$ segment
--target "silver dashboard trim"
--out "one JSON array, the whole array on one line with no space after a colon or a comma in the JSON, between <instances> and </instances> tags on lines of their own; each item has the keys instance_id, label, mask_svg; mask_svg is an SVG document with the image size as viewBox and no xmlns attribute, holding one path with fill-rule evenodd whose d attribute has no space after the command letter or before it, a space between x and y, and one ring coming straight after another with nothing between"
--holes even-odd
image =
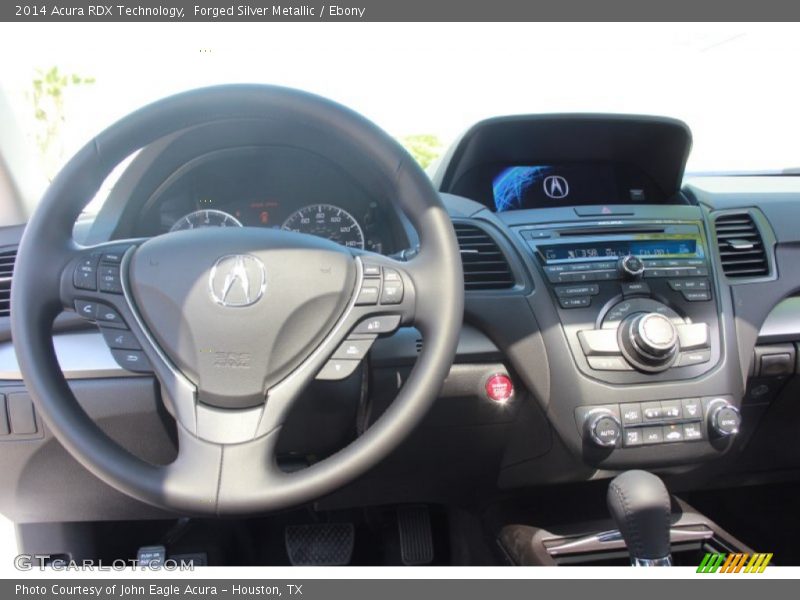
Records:
<instances>
[{"instance_id":1,"label":"silver dashboard trim","mask_svg":"<svg viewBox=\"0 0 800 600\"><path fill-rule=\"evenodd\" d=\"M118 365L111 353L100 331L60 333L52 336L57 359L66 379L70 380L81 379L146 376L148 374L130 372ZM0 343L0 381L23 381L12 340Z\"/></svg>"},{"instance_id":2,"label":"silver dashboard trim","mask_svg":"<svg viewBox=\"0 0 800 600\"><path fill-rule=\"evenodd\" d=\"M548 553L552 556L561 556L582 553L626 549L626 544L619 530L609 530L576 538L559 541L555 544L546 547ZM674 527L670 528L670 543L674 544L711 539L714 535L713 531L705 526L696 528Z\"/></svg>"}]
</instances>

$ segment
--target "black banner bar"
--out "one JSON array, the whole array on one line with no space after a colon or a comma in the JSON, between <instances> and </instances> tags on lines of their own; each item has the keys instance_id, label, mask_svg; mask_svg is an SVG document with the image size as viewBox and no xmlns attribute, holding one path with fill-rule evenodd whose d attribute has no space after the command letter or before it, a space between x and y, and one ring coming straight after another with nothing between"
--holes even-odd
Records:
<instances>
[{"instance_id":1,"label":"black banner bar","mask_svg":"<svg viewBox=\"0 0 800 600\"><path fill-rule=\"evenodd\" d=\"M611 0L353 0L306 1L297 0L270 2L266 1L150 0L113 0L109 2L78 0L4 0L0 5L0 21L19 22L170 22L287 22L300 21L427 22L590 21L791 21L800 19L800 4L794 0Z\"/></svg>"}]
</instances>

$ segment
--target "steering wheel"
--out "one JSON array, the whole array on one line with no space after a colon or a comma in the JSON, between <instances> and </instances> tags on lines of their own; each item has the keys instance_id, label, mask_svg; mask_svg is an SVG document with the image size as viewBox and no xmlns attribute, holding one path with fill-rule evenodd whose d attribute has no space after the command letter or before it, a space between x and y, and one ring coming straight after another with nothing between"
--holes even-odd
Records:
<instances>
[{"instance_id":1,"label":"steering wheel","mask_svg":"<svg viewBox=\"0 0 800 600\"><path fill-rule=\"evenodd\" d=\"M245 514L291 507L330 493L370 469L391 452L419 422L436 397L454 357L463 311L463 278L459 251L450 218L424 173L395 141L366 119L333 102L303 92L271 86L241 85L199 89L158 101L116 122L81 149L55 178L26 227L18 252L12 291L12 333L22 375L35 404L54 436L90 472L121 492L158 507L190 514ZM193 229L152 238L116 241L89 247L78 245L72 237L73 223L114 167L133 152L162 137L190 127L233 119L266 120L310 131L321 148L329 142L366 158L372 173L385 181L395 202L416 229L420 242L419 253L406 263L299 233L257 228ZM75 310L77 302L84 312L98 311L127 330L141 348L141 359L160 381L164 403L176 421L178 453L169 465L152 465L128 452L104 434L79 406L58 365L52 342L52 322L63 309ZM291 474L278 468L275 443L292 405L309 382L337 364L336 358L373 339L376 331L401 324L417 326L426 340L417 362L392 405L366 432L332 456Z\"/></svg>"}]
</instances>

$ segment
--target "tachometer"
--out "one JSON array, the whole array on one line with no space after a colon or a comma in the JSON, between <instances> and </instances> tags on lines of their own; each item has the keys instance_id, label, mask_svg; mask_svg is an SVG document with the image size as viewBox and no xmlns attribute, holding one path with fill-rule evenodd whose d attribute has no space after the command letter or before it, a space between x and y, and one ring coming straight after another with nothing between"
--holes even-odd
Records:
<instances>
[{"instance_id":1,"label":"tachometer","mask_svg":"<svg viewBox=\"0 0 800 600\"><path fill-rule=\"evenodd\" d=\"M314 204L302 208L291 214L282 225L283 230L310 234L329 239L348 247L363 249L365 245L363 230L354 217L344 209L330 204Z\"/></svg>"},{"instance_id":2,"label":"tachometer","mask_svg":"<svg viewBox=\"0 0 800 600\"><path fill-rule=\"evenodd\" d=\"M171 232L175 231L209 227L242 227L242 223L233 216L223 211L214 209L203 209L188 214L182 217L174 223L170 229Z\"/></svg>"}]
</instances>

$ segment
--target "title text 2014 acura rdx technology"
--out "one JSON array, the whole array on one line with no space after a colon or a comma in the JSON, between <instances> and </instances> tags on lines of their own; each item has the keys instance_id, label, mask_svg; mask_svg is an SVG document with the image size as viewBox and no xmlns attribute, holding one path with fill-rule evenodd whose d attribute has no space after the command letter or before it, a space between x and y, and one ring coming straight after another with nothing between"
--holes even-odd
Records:
<instances>
[{"instance_id":1,"label":"title text 2014 acura rdx technology","mask_svg":"<svg viewBox=\"0 0 800 600\"><path fill-rule=\"evenodd\" d=\"M353 111L318 96L277 86L224 85L180 93L137 110L93 138L62 169L24 225L0 228L0 472L0 511L17 524L20 551L57 560L159 558L217 565L451 564L456 565L698 565L706 553L771 553L776 564L800 563L794 540L800 461L797 363L800 323L800 180L783 176L685 176L692 138L686 123L662 117L578 113L500 117L478 121L452 144L428 177L394 139ZM128 161L98 213L88 220L81 213L116 165Z\"/></svg>"}]
</instances>

